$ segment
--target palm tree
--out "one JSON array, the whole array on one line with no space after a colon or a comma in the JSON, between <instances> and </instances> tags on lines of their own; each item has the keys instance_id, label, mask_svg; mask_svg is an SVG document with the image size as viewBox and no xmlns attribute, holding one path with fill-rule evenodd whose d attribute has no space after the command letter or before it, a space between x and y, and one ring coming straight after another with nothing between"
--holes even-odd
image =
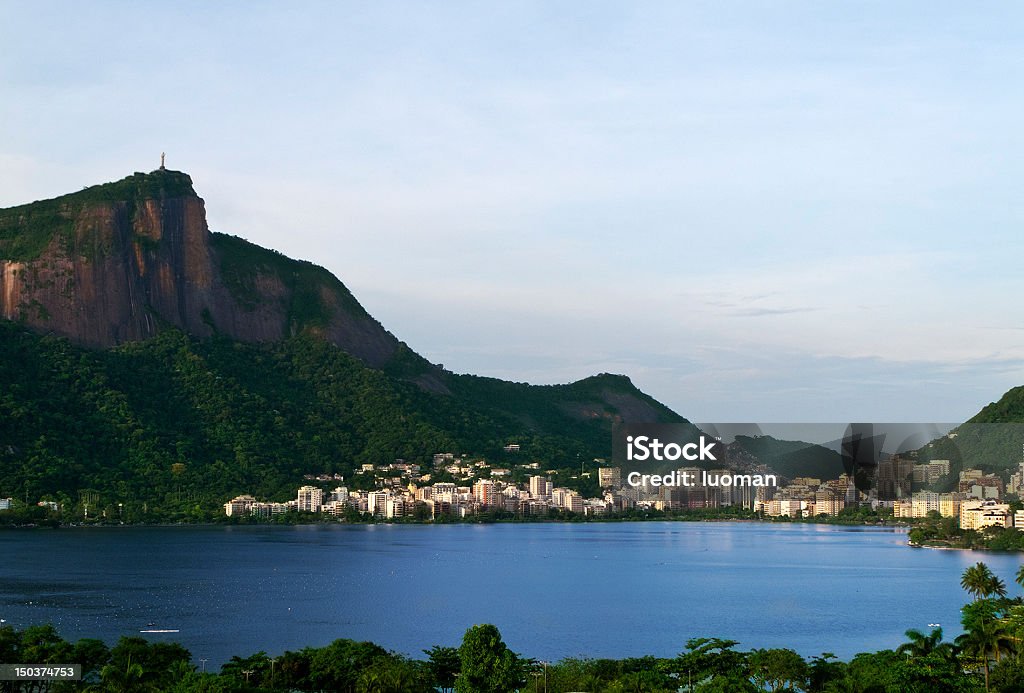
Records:
<instances>
[{"instance_id":1,"label":"palm tree","mask_svg":"<svg viewBox=\"0 0 1024 693\"><path fill-rule=\"evenodd\" d=\"M1005 583L1001 579L994 575L987 565L979 561L977 564L966 569L961 580L961 586L978 600L994 596L1005 597L1006 593Z\"/></svg>"},{"instance_id":2,"label":"palm tree","mask_svg":"<svg viewBox=\"0 0 1024 693\"><path fill-rule=\"evenodd\" d=\"M1013 648L1013 641L1004 624L1001 620L988 619L975 621L969 630L956 639L956 645L965 656L982 664L985 677L986 691L989 690L989 662L994 659L998 664L1002 651Z\"/></svg>"},{"instance_id":3,"label":"palm tree","mask_svg":"<svg viewBox=\"0 0 1024 693\"><path fill-rule=\"evenodd\" d=\"M922 658L933 653L938 654L945 658L953 658L953 644L946 642L942 642L943 633L941 628L934 628L928 636L916 629L909 629L905 633L909 641L901 645L895 650L899 654L905 654L914 659Z\"/></svg>"},{"instance_id":4,"label":"palm tree","mask_svg":"<svg viewBox=\"0 0 1024 693\"><path fill-rule=\"evenodd\" d=\"M1007 631L1011 636L1014 642L1014 648L1019 659L1024 655L1024 647L1021 646L1024 641L1024 605L1017 604L1010 607L1003 618L1004 623Z\"/></svg>"},{"instance_id":5,"label":"palm tree","mask_svg":"<svg viewBox=\"0 0 1024 693\"><path fill-rule=\"evenodd\" d=\"M105 693L140 693L156 690L151 681L151 677L140 664L132 662L130 655L123 670L113 664L108 664L102 668L100 673L101 683L89 689Z\"/></svg>"},{"instance_id":6,"label":"palm tree","mask_svg":"<svg viewBox=\"0 0 1024 693\"><path fill-rule=\"evenodd\" d=\"M1022 587L1024 587L1024 564L1018 570L1015 577L1015 582Z\"/></svg>"}]
</instances>

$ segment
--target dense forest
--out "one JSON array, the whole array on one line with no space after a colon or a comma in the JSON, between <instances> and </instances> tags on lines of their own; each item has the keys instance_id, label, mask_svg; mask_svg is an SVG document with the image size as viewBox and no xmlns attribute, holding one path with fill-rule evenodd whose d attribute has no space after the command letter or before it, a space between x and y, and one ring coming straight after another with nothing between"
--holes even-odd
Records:
<instances>
[{"instance_id":1,"label":"dense forest","mask_svg":"<svg viewBox=\"0 0 1024 693\"><path fill-rule=\"evenodd\" d=\"M395 359L388 371L373 369L321 339L305 333L274 344L247 344L225 338L198 340L170 328L153 339L106 350L83 350L60 338L36 335L14 323L0 321L0 486L0 495L34 503L50 498L77 513L86 505L140 521L204 519L222 512L221 503L243 491L270 499L290 499L306 474L351 474L360 464L387 464L399 459L429 466L434 453L449 452L483 456L496 463L537 461L550 468L579 469L580 462L610 455L612 423L623 415L615 403L641 404L650 414L664 421L681 421L676 414L640 392L623 376L602 375L562 386L536 386L444 372L445 393L430 392L402 378L403 358ZM518 454L505 452L504 446L513 441L521 446Z\"/></svg>"}]
</instances>

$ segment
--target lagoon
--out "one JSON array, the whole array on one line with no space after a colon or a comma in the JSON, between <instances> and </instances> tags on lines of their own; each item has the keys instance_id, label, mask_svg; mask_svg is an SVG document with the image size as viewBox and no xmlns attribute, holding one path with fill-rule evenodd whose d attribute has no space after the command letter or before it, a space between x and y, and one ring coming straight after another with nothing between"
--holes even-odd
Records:
<instances>
[{"instance_id":1,"label":"lagoon","mask_svg":"<svg viewBox=\"0 0 1024 693\"><path fill-rule=\"evenodd\" d=\"M1023 559L1019 555L910 548L905 529L759 522L624 522L519 524L112 527L0 532L0 617L16 628L52 622L66 639L97 637L109 641L147 629L179 630L173 634L147 634L148 639L179 641L212 669L235 655L245 656L263 650L272 655L345 638L368 640L415 658L432 645L458 645L466 628L477 623L497 624L509 646L525 656L552 662L565 657L673 656L684 649L687 638L714 636L738 640L740 649L789 646L807 657L830 651L842 658L903 643L905 630L941 623L948 639L959 633L959 609L969 598L958 585L963 569L982 559L1018 594L1013 578Z\"/></svg>"}]
</instances>

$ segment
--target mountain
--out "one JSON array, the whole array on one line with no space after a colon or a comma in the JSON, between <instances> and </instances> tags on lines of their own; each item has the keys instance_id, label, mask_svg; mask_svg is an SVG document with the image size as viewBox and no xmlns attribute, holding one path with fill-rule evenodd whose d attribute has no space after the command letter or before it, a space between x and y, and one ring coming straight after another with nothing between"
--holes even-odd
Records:
<instances>
[{"instance_id":1,"label":"mountain","mask_svg":"<svg viewBox=\"0 0 1024 693\"><path fill-rule=\"evenodd\" d=\"M968 423L1024 423L1024 385L1010 389L1002 396L999 401L988 404L977 414L968 421Z\"/></svg>"},{"instance_id":2,"label":"mountain","mask_svg":"<svg viewBox=\"0 0 1024 693\"><path fill-rule=\"evenodd\" d=\"M72 505L86 498L109 507L160 509L160 517L209 516L229 497L243 491L280 499L293 493L305 474L343 474L351 484L361 464L388 464L399 458L429 467L435 452L478 455L508 466L533 460L558 471L558 482L585 488L597 481L579 474L580 465L609 455L614 422L679 422L685 419L640 391L624 376L602 374L567 385L535 386L449 372L426 361L369 315L340 281L324 269L207 229L204 204L185 173L161 169L52 199L0 211L0 333L0 497L59 498ZM519 454L503 449L511 442L521 445Z\"/></svg>"},{"instance_id":3,"label":"mountain","mask_svg":"<svg viewBox=\"0 0 1024 693\"><path fill-rule=\"evenodd\" d=\"M343 284L327 271L310 263L295 261L232 236L209 232L203 201L195 192L188 174L162 169L146 174L139 173L114 183L89 187L77 193L0 211L0 317L21 322L37 331L64 336L79 345L103 348L151 337L170 326L204 338L218 333L245 342L275 341L305 331L316 333L373 367L385 364L400 346L398 340L367 314Z\"/></svg>"},{"instance_id":4,"label":"mountain","mask_svg":"<svg viewBox=\"0 0 1024 693\"><path fill-rule=\"evenodd\" d=\"M938 459L949 460L951 473L934 486L934 490L943 491L956 490L959 472L964 469L973 468L996 474L1007 480L1011 472L1016 472L1024 459L1022 448L1024 441L1024 387L1015 387L1006 392L997 402L989 403L965 423L953 429L948 435L935 439L911 454L920 462Z\"/></svg>"},{"instance_id":5,"label":"mountain","mask_svg":"<svg viewBox=\"0 0 1024 693\"><path fill-rule=\"evenodd\" d=\"M817 444L795 441L780 440L767 435L751 436L737 435L733 444L752 457L758 463L766 465L775 473L785 478L804 477L827 479L834 479L844 472L842 456L837 452Z\"/></svg>"}]
</instances>

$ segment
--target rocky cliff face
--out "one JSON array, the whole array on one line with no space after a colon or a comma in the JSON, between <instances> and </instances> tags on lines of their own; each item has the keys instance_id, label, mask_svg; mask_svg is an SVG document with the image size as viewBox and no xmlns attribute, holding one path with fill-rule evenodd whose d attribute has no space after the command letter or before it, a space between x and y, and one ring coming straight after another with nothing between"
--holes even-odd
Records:
<instances>
[{"instance_id":1,"label":"rocky cliff face","mask_svg":"<svg viewBox=\"0 0 1024 693\"><path fill-rule=\"evenodd\" d=\"M21 322L35 331L65 336L77 344L101 348L150 337L170 325L202 338L218 333L246 342L275 341L301 331L313 331L373 367L388 363L400 343L360 306L343 284L321 267L293 260L233 237L209 232L203 200L197 196L187 174L161 169L51 200L0 210L0 317Z\"/></svg>"}]
</instances>

